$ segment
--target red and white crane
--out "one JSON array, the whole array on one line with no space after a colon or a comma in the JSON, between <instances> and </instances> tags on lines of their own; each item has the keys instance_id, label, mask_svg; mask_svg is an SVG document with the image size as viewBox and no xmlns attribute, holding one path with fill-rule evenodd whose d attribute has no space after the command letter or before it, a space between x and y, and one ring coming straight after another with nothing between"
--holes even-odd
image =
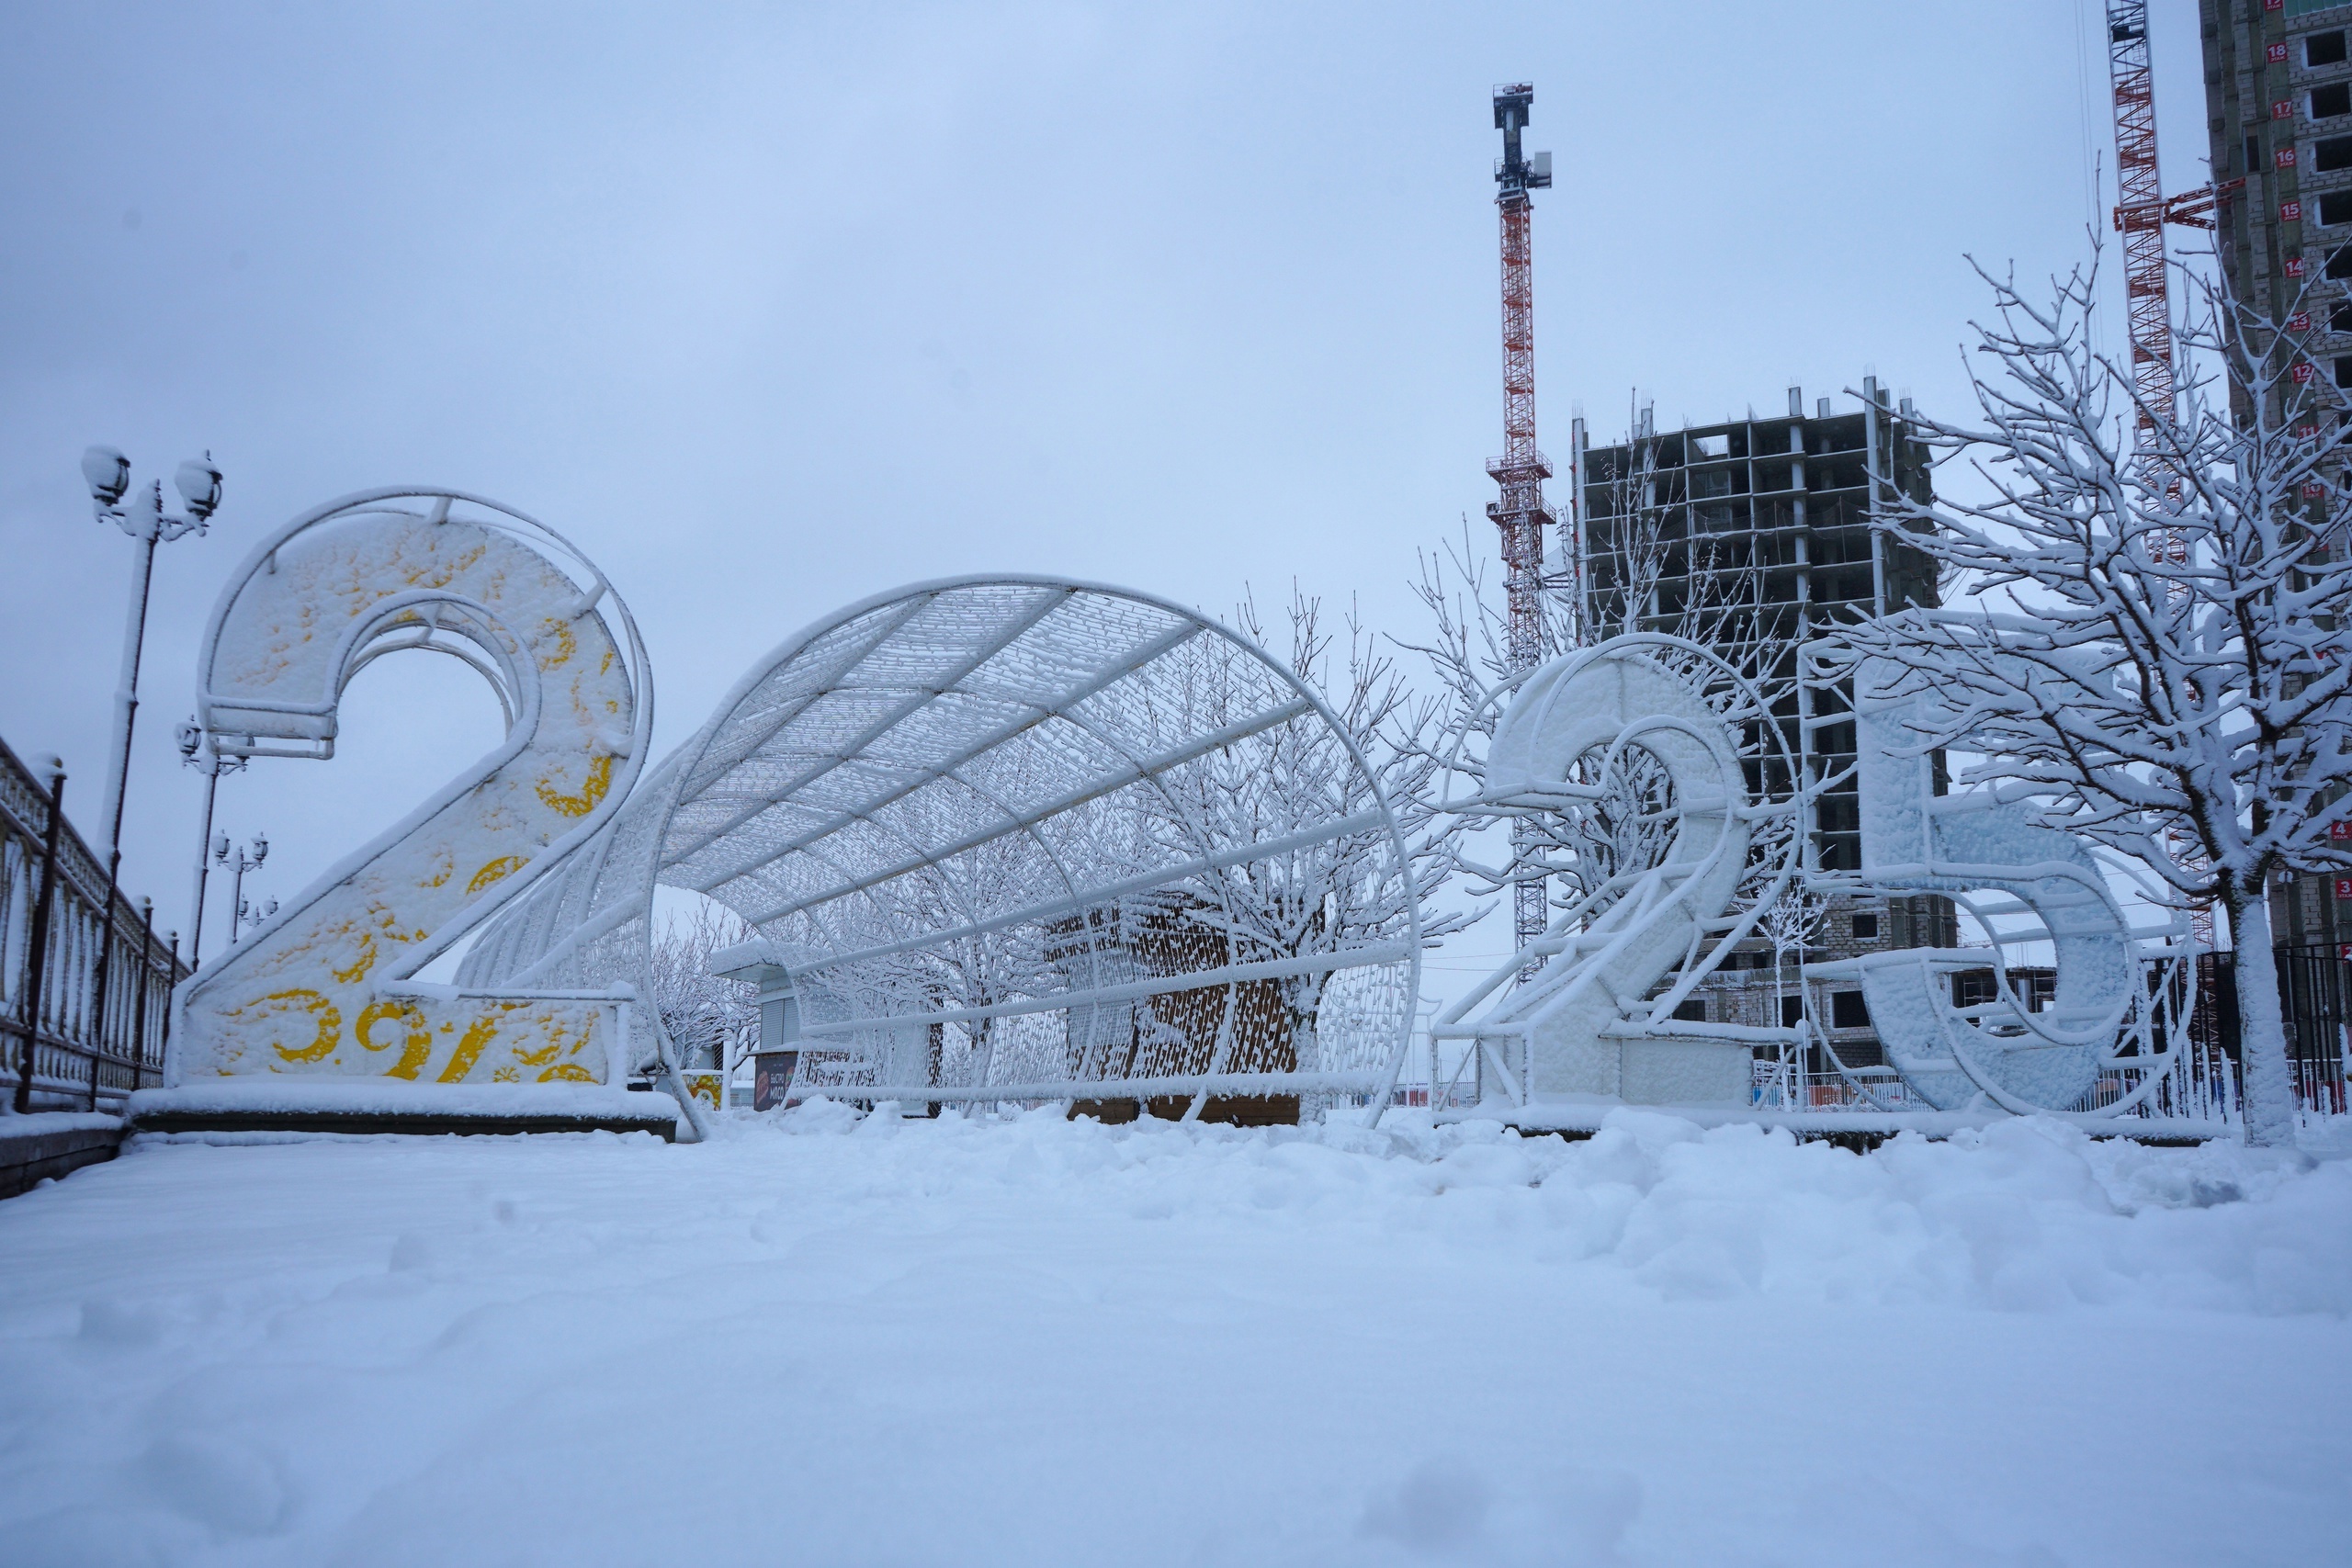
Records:
<instances>
[{"instance_id":1,"label":"red and white crane","mask_svg":"<svg viewBox=\"0 0 2352 1568\"><path fill-rule=\"evenodd\" d=\"M1532 670L1542 659L1544 527L1557 519L1543 494L1543 481L1555 471L1536 445L1532 342L1531 192L1552 185L1549 152L1524 155L1521 141L1532 96L1532 83L1497 85L1493 93L1494 125L1504 133L1504 154L1495 166L1500 219L1505 451L1486 465L1501 491L1487 511L1499 529L1507 599L1507 655L1513 674ZM1545 877L1527 870L1538 853L1532 829L1522 825L1514 830L1514 939L1520 952L1544 934L1548 922Z\"/></svg>"},{"instance_id":2,"label":"red and white crane","mask_svg":"<svg viewBox=\"0 0 2352 1568\"><path fill-rule=\"evenodd\" d=\"M2157 411L2169 417L2174 408L2175 369L2170 326L2165 231L2167 223L2213 230L2215 206L2222 194L2243 184L2234 180L2221 187L2210 185L2166 198L2162 195L2145 0L2110 0L2107 6L2115 120L2118 197L2113 223L2123 238L2129 327L2134 381L2141 403L2135 431L2143 449Z\"/></svg>"},{"instance_id":3,"label":"red and white crane","mask_svg":"<svg viewBox=\"0 0 2352 1568\"><path fill-rule=\"evenodd\" d=\"M2176 409L2176 371L2171 336L2165 230L2172 222L2213 231L2219 197L2245 185L2242 178L2164 197L2160 180L2146 0L2109 0L2107 10L2115 119L2118 197L2113 220L2123 240L2133 379L2139 403L2134 440L2143 459L2150 457L2156 417L2171 418ZM2205 902L2191 907L2193 939L2202 952L2215 949L2212 907ZM2193 858L2196 852L2184 839L2176 850Z\"/></svg>"}]
</instances>

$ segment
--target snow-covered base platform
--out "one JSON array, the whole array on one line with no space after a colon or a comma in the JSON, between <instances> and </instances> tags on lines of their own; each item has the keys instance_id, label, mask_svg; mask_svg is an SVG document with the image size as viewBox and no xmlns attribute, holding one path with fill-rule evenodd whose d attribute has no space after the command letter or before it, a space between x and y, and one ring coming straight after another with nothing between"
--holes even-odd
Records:
<instances>
[{"instance_id":1,"label":"snow-covered base platform","mask_svg":"<svg viewBox=\"0 0 2352 1568\"><path fill-rule=\"evenodd\" d=\"M1644 1105L1639 1110L1670 1116L1704 1128L1744 1126L1785 1130L1800 1142L1823 1142L1855 1152L1867 1152L1906 1132L1938 1141L1962 1133L1981 1134L1997 1124L2019 1120L2004 1111L1974 1112L1790 1111L1706 1106ZM1548 1100L1523 1107L1503 1103L1440 1111L1434 1119L1441 1124L1495 1122L1525 1133L1551 1134L1573 1140L1594 1136L1605 1124L1611 1112L1627 1109L1621 1101L1598 1098ZM2075 1127L2092 1139L2123 1139L2157 1147L2190 1147L2209 1142L2239 1140L2239 1129L2223 1122L2134 1117L2056 1116L2045 1119Z\"/></svg>"},{"instance_id":2,"label":"snow-covered base platform","mask_svg":"<svg viewBox=\"0 0 2352 1568\"><path fill-rule=\"evenodd\" d=\"M637 1092L597 1085L415 1084L384 1077L342 1078L255 1076L134 1093L129 1100L129 1130L141 1134L234 1133L298 1133L476 1134L647 1131L667 1141L674 1136L679 1107L667 1094Z\"/></svg>"},{"instance_id":3,"label":"snow-covered base platform","mask_svg":"<svg viewBox=\"0 0 2352 1568\"><path fill-rule=\"evenodd\" d=\"M2188 1568L2341 1561L2352 1418L2352 1179L2346 1161L2100 1142L2038 1119L1856 1155L1775 1132L1628 1111L1578 1143L1394 1112L1376 1134L1340 1123L1272 1130L1023 1116L864 1117L816 1101L786 1114L715 1113L712 1142L665 1146L645 1137L221 1142L133 1138L119 1157L0 1206L0 1562L34 1565L695 1564L695 1568L1008 1563L1025 1568Z\"/></svg>"},{"instance_id":4,"label":"snow-covered base platform","mask_svg":"<svg viewBox=\"0 0 2352 1568\"><path fill-rule=\"evenodd\" d=\"M114 1158L124 1135L120 1119L105 1113L44 1112L24 1115L0 1112L0 1198L13 1197L50 1179L62 1178L78 1168Z\"/></svg>"}]
</instances>

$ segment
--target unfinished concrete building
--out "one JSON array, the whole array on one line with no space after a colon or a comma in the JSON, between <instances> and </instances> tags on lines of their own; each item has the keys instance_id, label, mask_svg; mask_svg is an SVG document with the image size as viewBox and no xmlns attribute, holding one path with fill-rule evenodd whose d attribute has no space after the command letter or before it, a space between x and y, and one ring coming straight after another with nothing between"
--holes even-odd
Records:
<instances>
[{"instance_id":1,"label":"unfinished concrete building","mask_svg":"<svg viewBox=\"0 0 2352 1568\"><path fill-rule=\"evenodd\" d=\"M2211 166L2221 189L2219 249L2234 297L2300 336L2340 388L2352 388L2352 311L2345 294L2352 276L2352 4L2314 4L2312 0L2200 0Z\"/></svg>"},{"instance_id":2,"label":"unfinished concrete building","mask_svg":"<svg viewBox=\"0 0 2352 1568\"><path fill-rule=\"evenodd\" d=\"M2200 0L2211 165L2220 192L2218 248L2233 296L2299 342L2319 370L2311 396L2313 423L2330 420L2352 384L2352 4L2314 4L2312 0ZM2273 892L2272 929L2281 947L2329 954L2352 939L2352 926L2334 877L2303 875L2284 877Z\"/></svg>"},{"instance_id":3,"label":"unfinished concrete building","mask_svg":"<svg viewBox=\"0 0 2352 1568\"><path fill-rule=\"evenodd\" d=\"M1845 620L1938 601L1935 562L1870 526L1874 487L1894 487L1923 502L1932 494L1928 447L1913 435L1909 400L1897 405L1869 378L1859 407L1837 413L1825 397L1807 413L1801 388L1788 389L1788 413L1657 433L1645 411L1631 437L1616 446L1589 446L1582 421L1576 425L1575 589L1583 637L1589 644L1629 631L1666 632L1705 644L1754 680L1783 726L1789 750L1816 779L1849 769L1856 739L1843 689L1799 681L1800 649ZM1796 1017L1795 949L1816 960L1955 941L1952 905L1939 896L1832 897L1806 929L1742 943L1685 1014L1726 1023L1783 1024ZM1860 869L1858 806L1850 781L1820 798L1804 851L1809 869L1831 873ZM1847 985L1815 998L1814 1013L1850 1067L1883 1065L1858 989Z\"/></svg>"}]
</instances>

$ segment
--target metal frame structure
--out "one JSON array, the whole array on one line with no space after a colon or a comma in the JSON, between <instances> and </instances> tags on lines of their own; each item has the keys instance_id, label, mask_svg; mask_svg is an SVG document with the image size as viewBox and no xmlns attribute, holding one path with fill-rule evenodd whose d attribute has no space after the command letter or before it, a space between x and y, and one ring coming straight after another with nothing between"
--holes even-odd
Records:
<instances>
[{"instance_id":1,"label":"metal frame structure","mask_svg":"<svg viewBox=\"0 0 2352 1568\"><path fill-rule=\"evenodd\" d=\"M1854 710L1815 721L1857 725L1856 754L1840 769L1805 777L1755 686L1706 648L1663 635L1635 633L1563 657L1487 695L1511 698L1482 761L1455 755L1453 771L1481 779L1476 795L1444 801L1442 809L1535 823L1556 850L1550 868L1583 890L1545 935L1431 1021L1430 1039L1474 1042L1453 1082L1433 1083L1432 1102L1451 1098L1464 1070L1516 1110L1558 1095L1624 1093L1596 1065L1614 1043L1694 1041L1821 1046L1838 1073L1872 1107L1897 1110L1878 1086L1848 1066L1810 1008L1815 980L1859 981L1889 1061L1911 1096L1936 1110L1961 1110L1982 1099L2015 1113L2125 1114L2149 1100L2177 1065L2187 1034L2192 933L2183 919L2137 930L2107 882L2109 865L2068 834L2035 822L2030 803L1985 792L1937 794L1924 695L1883 671L1865 670ZM1952 899L1993 937L1991 947L1913 947L1798 966L1804 1013L1792 1027L1758 1027L1674 1018L1675 1010L1792 886L1825 893L1931 891ZM1860 795L1861 870L1839 874L1804 867L1798 825L1825 791L1850 788ZM2056 983L2047 1009L2013 982L2006 950L2022 943L2053 948ZM1952 975L1991 966L1994 997L1963 1006L1951 994ZM1535 958L1554 959L1534 985L1504 989ZM1647 785L1625 789L1634 756L1650 761Z\"/></svg>"},{"instance_id":2,"label":"metal frame structure","mask_svg":"<svg viewBox=\"0 0 2352 1568\"><path fill-rule=\"evenodd\" d=\"M0 741L0 1093L12 1089L17 1111L118 1108L129 1093L157 1081L164 1055L168 999L173 984L189 972L177 951L178 934L157 932L148 901L118 915L109 931L102 913L110 887L107 861L81 838L61 811L63 775L52 772L46 780ZM112 991L111 1007L96 1005L101 984ZM102 966L97 955L110 941L114 959Z\"/></svg>"},{"instance_id":3,"label":"metal frame structure","mask_svg":"<svg viewBox=\"0 0 2352 1568\"><path fill-rule=\"evenodd\" d=\"M655 886L694 889L738 912L757 936L736 958L787 976L802 1058L796 1090L877 1102L1178 1100L1196 1118L1216 1099L1281 1097L1385 1106L1408 1049L1421 952L1419 897L1393 807L1354 740L1317 693L1249 641L1179 604L1128 591L1049 576L954 578L899 589L839 611L786 642L740 682L697 734L650 773L608 829L501 914L460 966L464 985L645 986ZM637 1010L639 1060L673 1057L653 1008Z\"/></svg>"},{"instance_id":4,"label":"metal frame structure","mask_svg":"<svg viewBox=\"0 0 2352 1568\"><path fill-rule=\"evenodd\" d=\"M1800 1036L1796 1032L1678 1020L1673 1012L1757 925L1802 868L1801 813L1810 805L1781 728L1753 683L1707 648L1664 634L1631 634L1566 656L1496 687L1485 702L1512 696L1483 760L1464 764L1460 736L1450 771L1481 779L1476 794L1442 802L1442 809L1523 823L1555 852L1547 868L1580 889L1544 933L1431 1021L1430 1038L1475 1041L1470 1065L1513 1105L1524 1108L1547 1093L1622 1093L1575 1052L1604 1042L1682 1040L1748 1045ZM1633 758L1647 763L1656 782L1629 799L1623 780ZM1469 1015L1532 964L1551 958L1536 981L1503 994L1475 1019ZM1455 1089L1448 1082L1433 1089L1433 1100Z\"/></svg>"},{"instance_id":5,"label":"metal frame structure","mask_svg":"<svg viewBox=\"0 0 2352 1568\"><path fill-rule=\"evenodd\" d=\"M2165 228L2169 216L2158 171L2157 142L2145 0L2109 0L2107 10L2117 149L2118 203L2113 222L2123 237L2129 329L2134 379L2141 405L2135 419L2135 439L2144 446L2159 417L2169 417L2174 405L2176 378L2169 315Z\"/></svg>"}]
</instances>

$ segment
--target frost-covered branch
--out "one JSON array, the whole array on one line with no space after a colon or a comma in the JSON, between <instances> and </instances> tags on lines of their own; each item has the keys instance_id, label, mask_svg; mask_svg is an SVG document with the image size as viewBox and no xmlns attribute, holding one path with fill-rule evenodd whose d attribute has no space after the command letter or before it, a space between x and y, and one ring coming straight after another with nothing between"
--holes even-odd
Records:
<instances>
[{"instance_id":1,"label":"frost-covered branch","mask_svg":"<svg viewBox=\"0 0 2352 1568\"><path fill-rule=\"evenodd\" d=\"M1996 309L1974 328L1978 424L1918 422L1948 463L1963 457L1988 492L1981 502L1917 501L1883 484L1876 522L1967 581L1975 599L1969 608L1903 610L1849 633L1849 657L1884 657L1905 671L1902 690L1932 694L1937 719L1918 741L1975 755L1958 780L2035 800L2045 821L2145 863L2183 904L2218 901L2228 912L2238 955L2249 1137L2273 1143L2291 1136L2292 1103L2271 959L2267 886L2279 873L2352 870L2324 829L2352 779L2352 664L2343 655L2352 571L2342 547L2342 400L2283 324L2266 321L2184 270L2193 308L2177 333L2187 367L2177 410L2143 407L2129 371L2091 348L2097 260L2036 299L1984 269Z\"/></svg>"}]
</instances>

